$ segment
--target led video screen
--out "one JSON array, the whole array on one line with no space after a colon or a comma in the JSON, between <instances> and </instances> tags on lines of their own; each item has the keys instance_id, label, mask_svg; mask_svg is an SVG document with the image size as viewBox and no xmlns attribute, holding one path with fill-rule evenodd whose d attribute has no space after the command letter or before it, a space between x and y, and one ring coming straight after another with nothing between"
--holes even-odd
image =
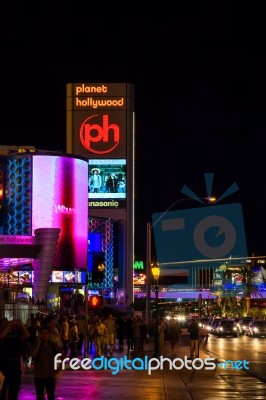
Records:
<instances>
[{"instance_id":1,"label":"led video screen","mask_svg":"<svg viewBox=\"0 0 266 400\"><path fill-rule=\"evenodd\" d=\"M126 199L126 159L94 159L89 161L88 191L88 199Z\"/></svg>"}]
</instances>

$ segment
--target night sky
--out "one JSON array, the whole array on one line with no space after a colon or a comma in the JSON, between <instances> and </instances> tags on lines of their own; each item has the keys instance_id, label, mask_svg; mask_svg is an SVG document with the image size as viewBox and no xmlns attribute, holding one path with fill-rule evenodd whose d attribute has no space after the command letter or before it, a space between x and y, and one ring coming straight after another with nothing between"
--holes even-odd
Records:
<instances>
[{"instance_id":1,"label":"night sky","mask_svg":"<svg viewBox=\"0 0 266 400\"><path fill-rule=\"evenodd\" d=\"M117 1L107 5L83 7L82 2L70 1L68 6L54 7L37 3L33 6L7 4L4 16L7 28L1 28L1 55L0 59L1 81L0 103L1 145L34 145L37 149L65 151L66 133L66 84L77 82L127 82L135 85L136 141L136 251L139 259L145 256L146 222L151 220L152 213L163 211L178 198L184 197L180 190L186 184L200 197L206 197L204 173L214 173L213 193L217 198L235 181L240 189L220 203L240 202L243 207L248 253L266 255L266 166L265 143L266 114L265 109L265 38L265 5L263 1L235 7L222 5L218 8L205 4L183 6L164 3L145 12L125 2L124 9Z\"/></svg>"}]
</instances>

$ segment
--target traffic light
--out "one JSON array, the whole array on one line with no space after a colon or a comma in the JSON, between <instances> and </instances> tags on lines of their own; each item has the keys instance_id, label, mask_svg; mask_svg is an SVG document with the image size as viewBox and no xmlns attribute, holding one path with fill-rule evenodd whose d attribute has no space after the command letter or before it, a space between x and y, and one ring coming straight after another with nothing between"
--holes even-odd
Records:
<instances>
[{"instance_id":1,"label":"traffic light","mask_svg":"<svg viewBox=\"0 0 266 400\"><path fill-rule=\"evenodd\" d=\"M92 255L92 267L91 271L92 277L92 282L95 283L102 283L104 279L105 273L105 265L104 260L105 262L104 252L93 252Z\"/></svg>"},{"instance_id":2,"label":"traffic light","mask_svg":"<svg viewBox=\"0 0 266 400\"><path fill-rule=\"evenodd\" d=\"M96 308L103 305L103 296L96 295L92 295L91 297L90 295L89 302L89 306L93 308Z\"/></svg>"}]
</instances>

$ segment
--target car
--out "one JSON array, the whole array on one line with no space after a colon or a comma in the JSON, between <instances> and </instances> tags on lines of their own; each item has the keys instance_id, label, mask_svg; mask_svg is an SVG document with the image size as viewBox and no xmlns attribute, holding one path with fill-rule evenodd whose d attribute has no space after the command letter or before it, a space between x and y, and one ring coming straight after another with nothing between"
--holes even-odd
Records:
<instances>
[{"instance_id":1,"label":"car","mask_svg":"<svg viewBox=\"0 0 266 400\"><path fill-rule=\"evenodd\" d=\"M223 319L219 318L216 318L212 320L209 326L209 332L213 334L216 334L216 329L218 325L221 321Z\"/></svg>"},{"instance_id":2,"label":"car","mask_svg":"<svg viewBox=\"0 0 266 400\"><path fill-rule=\"evenodd\" d=\"M247 331L249 324L252 320L252 317L245 317L241 318L237 324L239 332L239 334L245 335L248 334L248 331Z\"/></svg>"},{"instance_id":3,"label":"car","mask_svg":"<svg viewBox=\"0 0 266 400\"><path fill-rule=\"evenodd\" d=\"M216 330L215 334L219 337L226 337L230 336L237 337L238 335L238 329L236 324L234 320L232 320L224 319L219 322L216 328Z\"/></svg>"},{"instance_id":4,"label":"car","mask_svg":"<svg viewBox=\"0 0 266 400\"><path fill-rule=\"evenodd\" d=\"M249 325L248 328L248 335L251 337L266 337L266 320L252 320Z\"/></svg>"}]
</instances>

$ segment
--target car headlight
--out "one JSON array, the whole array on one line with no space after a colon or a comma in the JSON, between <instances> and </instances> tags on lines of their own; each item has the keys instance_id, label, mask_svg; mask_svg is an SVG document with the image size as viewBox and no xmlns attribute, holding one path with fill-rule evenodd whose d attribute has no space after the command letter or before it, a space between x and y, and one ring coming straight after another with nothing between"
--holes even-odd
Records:
<instances>
[{"instance_id":1,"label":"car headlight","mask_svg":"<svg viewBox=\"0 0 266 400\"><path fill-rule=\"evenodd\" d=\"M233 327L233 330L236 331L237 329L237 327Z\"/></svg>"},{"instance_id":2,"label":"car headlight","mask_svg":"<svg viewBox=\"0 0 266 400\"><path fill-rule=\"evenodd\" d=\"M260 330L256 327L254 327L254 332L258 332Z\"/></svg>"}]
</instances>

